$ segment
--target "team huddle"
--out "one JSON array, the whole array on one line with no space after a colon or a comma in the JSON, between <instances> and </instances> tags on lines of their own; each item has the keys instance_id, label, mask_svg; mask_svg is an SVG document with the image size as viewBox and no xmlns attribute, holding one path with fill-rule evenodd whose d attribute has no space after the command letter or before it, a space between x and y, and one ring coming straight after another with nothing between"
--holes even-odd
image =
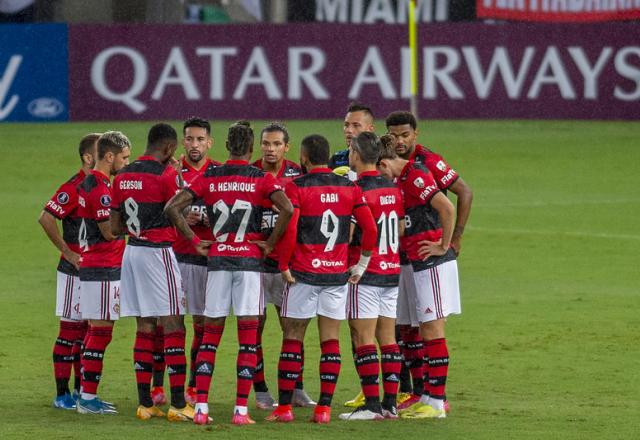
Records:
<instances>
[{"instance_id":1,"label":"team huddle","mask_svg":"<svg viewBox=\"0 0 640 440\"><path fill-rule=\"evenodd\" d=\"M222 164L207 157L213 142L209 121L193 117L183 123L181 159L174 159L179 141L177 132L169 124L158 123L149 129L145 154L132 161L130 140L118 130L84 136L78 148L83 168L60 188L46 204L39 221L50 240L62 253L57 270L56 313L61 319L53 354L57 394L53 407L89 414L117 414L115 405L97 397L103 363L116 320L135 316L137 327L132 355L139 402L135 416L142 420L158 417L204 425L212 423L208 406L210 389L226 318L233 312L237 322L236 398L231 422L238 425L255 424L247 409L252 388L257 408L270 411L266 422L293 422L295 407L314 407L312 422L330 423L332 401L341 369L340 323L349 320L354 364L362 384L359 395L344 404L352 409L338 416L343 420L446 418L448 407L445 391L449 359L445 333L446 316L461 313L456 257L472 202L472 191L442 157L417 143L417 121L410 112L395 111L386 117L386 135L375 136L372 109L357 103L348 107L343 129L347 148L331 156L329 142L321 135L309 135L301 140L299 165L286 158L290 140L286 126L273 122L260 131L261 157L252 163L254 132L247 120L230 125L226 141L228 160ZM268 304L274 305L282 332L277 398L273 397L265 380L262 341ZM305 391L303 378L305 332L312 318L317 318L320 343L320 394L316 403ZM193 335L187 372L185 314L193 317ZM446 196L449 190L457 194L456 208ZM164 391L165 369L169 380L169 402ZM69 385L72 371L76 379L72 392Z\"/></svg>"}]
</instances>

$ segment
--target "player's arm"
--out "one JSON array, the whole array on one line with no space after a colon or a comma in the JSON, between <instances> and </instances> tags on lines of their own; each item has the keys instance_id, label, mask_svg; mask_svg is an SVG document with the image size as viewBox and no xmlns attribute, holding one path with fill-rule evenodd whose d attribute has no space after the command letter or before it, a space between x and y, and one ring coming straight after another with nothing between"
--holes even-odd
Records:
<instances>
[{"instance_id":1,"label":"player's arm","mask_svg":"<svg viewBox=\"0 0 640 440\"><path fill-rule=\"evenodd\" d=\"M361 245L361 254L360 259L357 264L349 268L350 277L349 282L354 284L358 283L361 277L365 272L370 260L372 252L376 244L377 238L377 226L369 207L364 202L355 206L353 211L353 215L362 232Z\"/></svg>"},{"instance_id":2,"label":"player's arm","mask_svg":"<svg viewBox=\"0 0 640 440\"><path fill-rule=\"evenodd\" d=\"M38 221L49 239L58 250L62 253L63 257L78 269L81 256L70 249L63 239L58 228L57 219L52 214L45 210L43 210L40 215Z\"/></svg>"},{"instance_id":3,"label":"player's arm","mask_svg":"<svg viewBox=\"0 0 640 440\"><path fill-rule=\"evenodd\" d=\"M195 197L191 190L187 189L181 190L170 199L165 206L164 213L177 230L188 240L192 242L199 255L208 256L208 249L211 245L211 241L202 240L192 231L182 213L185 208L193 203Z\"/></svg>"},{"instance_id":4,"label":"player's arm","mask_svg":"<svg viewBox=\"0 0 640 440\"><path fill-rule=\"evenodd\" d=\"M110 217L101 221L98 221L98 227L102 235L106 240L111 241L116 240L120 234L114 234L110 219L111 219L111 214Z\"/></svg>"},{"instance_id":5,"label":"player's arm","mask_svg":"<svg viewBox=\"0 0 640 440\"><path fill-rule=\"evenodd\" d=\"M295 248L296 243L298 220L300 216L300 208L294 208L292 216L289 223L289 227L285 231L279 244L279 255L278 266L284 281L288 283L295 283L295 280L291 274L289 268L289 264Z\"/></svg>"},{"instance_id":6,"label":"player's arm","mask_svg":"<svg viewBox=\"0 0 640 440\"><path fill-rule=\"evenodd\" d=\"M426 240L417 243L421 245L417 253L425 260L431 256L437 256L444 255L447 251L451 243L451 239L455 220L455 208L448 198L441 192L437 192L430 200L431 205L438 213L442 227L442 238L437 242L433 242Z\"/></svg>"},{"instance_id":7,"label":"player's arm","mask_svg":"<svg viewBox=\"0 0 640 440\"><path fill-rule=\"evenodd\" d=\"M122 216L120 210L112 208L110 211L110 216L109 223L111 230L111 234L115 236L119 236L124 235L126 231Z\"/></svg>"},{"instance_id":8,"label":"player's arm","mask_svg":"<svg viewBox=\"0 0 640 440\"><path fill-rule=\"evenodd\" d=\"M457 255L459 254L461 246L462 237L467 221L469 217L473 198L473 193L471 189L461 177L460 177L448 188L457 196L455 225L454 227L451 242L451 246Z\"/></svg>"},{"instance_id":9,"label":"player's arm","mask_svg":"<svg viewBox=\"0 0 640 440\"><path fill-rule=\"evenodd\" d=\"M253 242L261 248L262 252L265 257L270 254L277 243L283 235L293 215L294 209L289 199L282 190L274 191L270 196L270 199L279 213L273 230L269 237L266 241L255 241Z\"/></svg>"}]
</instances>

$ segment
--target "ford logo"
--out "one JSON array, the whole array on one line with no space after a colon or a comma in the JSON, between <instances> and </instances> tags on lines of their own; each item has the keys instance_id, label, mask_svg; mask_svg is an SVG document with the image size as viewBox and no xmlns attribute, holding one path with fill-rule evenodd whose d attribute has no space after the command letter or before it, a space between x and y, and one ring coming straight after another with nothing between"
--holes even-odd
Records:
<instances>
[{"instance_id":1,"label":"ford logo","mask_svg":"<svg viewBox=\"0 0 640 440\"><path fill-rule=\"evenodd\" d=\"M63 112L64 108L63 104L58 100L54 98L46 97L42 97L36 99L32 101L28 104L28 110L30 114L36 117L43 118L53 118L57 116Z\"/></svg>"}]
</instances>

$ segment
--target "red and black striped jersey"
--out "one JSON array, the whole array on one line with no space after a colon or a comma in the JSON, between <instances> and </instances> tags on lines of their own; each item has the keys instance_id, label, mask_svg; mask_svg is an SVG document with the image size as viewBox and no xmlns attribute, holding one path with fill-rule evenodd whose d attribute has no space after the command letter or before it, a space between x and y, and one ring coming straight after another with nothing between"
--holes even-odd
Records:
<instances>
[{"instance_id":1,"label":"red and black striped jersey","mask_svg":"<svg viewBox=\"0 0 640 440\"><path fill-rule=\"evenodd\" d=\"M284 188L291 181L295 178L303 174L302 168L297 164L291 161L285 159L280 169L275 177L278 183ZM273 208L273 204L270 199L266 199L263 211L262 232L267 237L271 234L277 221L278 215ZM278 273L278 246L276 246L272 253L264 259L265 272ZM253 163L253 166L263 170L262 160L260 159Z\"/></svg>"},{"instance_id":2,"label":"red and black striped jersey","mask_svg":"<svg viewBox=\"0 0 640 440\"><path fill-rule=\"evenodd\" d=\"M450 166L440 155L421 145L416 145L409 159L417 163L421 163L431 172L434 180L440 190L447 190L459 177L458 173L453 169Z\"/></svg>"},{"instance_id":3,"label":"red and black striped jersey","mask_svg":"<svg viewBox=\"0 0 640 440\"><path fill-rule=\"evenodd\" d=\"M209 248L208 270L245 271L263 271L262 253L258 246L249 242L265 238L261 232L262 214L264 200L271 197L273 193L282 189L273 176L249 165L246 161L230 160L218 167L208 167L205 173L195 178L186 190L191 192L195 198L203 198L215 242Z\"/></svg>"},{"instance_id":4,"label":"red and black striped jersey","mask_svg":"<svg viewBox=\"0 0 640 440\"><path fill-rule=\"evenodd\" d=\"M179 178L174 168L163 163L150 156L142 156L122 169L114 179L113 190L113 202L112 209L120 211L129 235L128 245L155 247L170 247L176 238L176 232L163 211L166 203L176 192L179 188Z\"/></svg>"},{"instance_id":5,"label":"red and black striped jersey","mask_svg":"<svg viewBox=\"0 0 640 440\"><path fill-rule=\"evenodd\" d=\"M434 241L440 240L442 233L441 223L437 212L431 205L430 201L440 191L430 172L421 164L409 160L398 179L398 185L402 193L405 211L405 232L401 240L401 246L416 272L455 259L455 254L451 248L444 256L433 256L424 261L418 254L419 242L423 240Z\"/></svg>"},{"instance_id":6,"label":"red and black striped jersey","mask_svg":"<svg viewBox=\"0 0 640 440\"><path fill-rule=\"evenodd\" d=\"M79 254L81 253L80 247L78 243L79 229L82 221L78 214L78 191L77 187L87 175L81 170L61 185L45 206L43 209L62 222L62 237L70 250ZM77 276L78 272L76 268L61 255L57 270L65 274Z\"/></svg>"},{"instance_id":7,"label":"red and black striped jersey","mask_svg":"<svg viewBox=\"0 0 640 440\"><path fill-rule=\"evenodd\" d=\"M367 269L361 279L360 284L379 286L397 286L399 281L400 263L399 252L400 240L399 221L404 218L404 209L400 189L390 181L383 177L376 171L368 171L360 174L356 183L361 189L367 204L377 225L377 245L374 249ZM356 222L354 233L349 248L349 267L358 263L361 251L360 246L362 231Z\"/></svg>"},{"instance_id":8,"label":"red and black striped jersey","mask_svg":"<svg viewBox=\"0 0 640 440\"><path fill-rule=\"evenodd\" d=\"M109 220L112 201L112 191L110 178L99 171L93 169L78 187L78 213L82 220L79 232L79 242L82 252L79 275L81 280L91 281L106 280L120 280L120 270L125 244L124 238L120 237L112 242L105 239L100 230L98 224Z\"/></svg>"},{"instance_id":9,"label":"red and black striped jersey","mask_svg":"<svg viewBox=\"0 0 640 440\"><path fill-rule=\"evenodd\" d=\"M177 234L176 240L173 244L173 248L178 262L207 266L207 258L198 254L191 241L185 239L181 234ZM206 162L199 170L193 167L183 158L181 172L185 187L188 187L193 180L198 176L204 173L208 167L216 167L221 165L221 163L208 158ZM211 228L205 225L203 220L200 224L190 225L194 233L202 240L213 240L213 236L211 232ZM206 218L206 206L203 199L199 198L193 202L189 209L193 212L200 214L203 218Z\"/></svg>"},{"instance_id":10,"label":"red and black striped jersey","mask_svg":"<svg viewBox=\"0 0 640 440\"><path fill-rule=\"evenodd\" d=\"M292 273L297 280L312 285L342 285L348 281L348 247L350 226L352 214L363 229L362 249L371 251L375 244L375 224L370 210L367 206L360 188L349 180L335 174L328 168L315 168L307 174L295 179L287 185L286 192L297 212L285 235L281 248L280 270L285 270L290 267Z\"/></svg>"}]
</instances>

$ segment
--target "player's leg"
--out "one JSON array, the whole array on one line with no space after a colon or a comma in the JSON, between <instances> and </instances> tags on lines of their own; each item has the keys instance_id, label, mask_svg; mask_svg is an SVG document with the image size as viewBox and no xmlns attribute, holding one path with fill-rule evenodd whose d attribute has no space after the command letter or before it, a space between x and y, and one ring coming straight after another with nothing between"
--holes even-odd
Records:
<instances>
[{"instance_id":1,"label":"player's leg","mask_svg":"<svg viewBox=\"0 0 640 440\"><path fill-rule=\"evenodd\" d=\"M397 400L398 405L402 405L404 401L410 399L413 395L413 385L411 381L411 374L404 357L405 349L405 342L402 336L406 331L406 326L411 326L412 322L412 314L408 296L409 292L415 290L415 283L413 279L413 270L410 264L401 265L396 312L396 339L401 351L403 358L402 367L400 377L399 394Z\"/></svg>"},{"instance_id":2,"label":"player's leg","mask_svg":"<svg viewBox=\"0 0 640 440\"><path fill-rule=\"evenodd\" d=\"M383 290L381 294L380 303L380 310L376 328L376 338L380 347L381 357L381 365L384 395L382 403L382 413L385 418L394 419L398 417L397 410L397 396L399 384L399 378L402 366L402 356L396 341L396 328L395 324L396 320L396 310L398 291L398 287L390 287Z\"/></svg>"},{"instance_id":3,"label":"player's leg","mask_svg":"<svg viewBox=\"0 0 640 440\"><path fill-rule=\"evenodd\" d=\"M292 408L292 401L296 383L299 378L302 367L302 354L304 337L311 318L316 315L318 300L318 290L313 286L302 283L286 284L283 292L282 305L280 311L280 321L283 332L283 338L278 366L278 407L265 420L270 421L289 422L294 419Z\"/></svg>"},{"instance_id":4,"label":"player's leg","mask_svg":"<svg viewBox=\"0 0 640 440\"><path fill-rule=\"evenodd\" d=\"M318 325L321 349L320 365L321 389L320 397L314 411L313 422L318 423L330 423L331 403L339 375L341 363L339 340L340 324L346 317L347 285L322 288L318 303Z\"/></svg>"},{"instance_id":5,"label":"player's leg","mask_svg":"<svg viewBox=\"0 0 640 440\"><path fill-rule=\"evenodd\" d=\"M280 274L262 273L261 280L262 290L264 294L265 302L265 306L260 314L256 344L256 366L253 381L253 388L255 393L256 405L259 409L273 409L275 402L269 391L265 378L264 369L264 357L262 343L262 336L267 319L267 306L269 303L276 304L278 293L273 291L277 288L275 277L281 278ZM279 304L281 304L282 292L279 293L280 300ZM279 286L282 287L282 282Z\"/></svg>"},{"instance_id":6,"label":"player's leg","mask_svg":"<svg viewBox=\"0 0 640 440\"><path fill-rule=\"evenodd\" d=\"M154 417L163 417L165 414L154 404L151 392L151 387L153 371L153 360L154 346L156 342L156 332L158 319L154 317L136 317L136 324L137 327L133 353L134 366L139 405L136 411L137 418L144 420L148 420Z\"/></svg>"},{"instance_id":7,"label":"player's leg","mask_svg":"<svg viewBox=\"0 0 640 440\"><path fill-rule=\"evenodd\" d=\"M187 389L185 392L185 399L190 405L194 405L197 401L196 380L195 368L197 355L203 340L204 333L205 317L201 314L197 315L192 315L193 337L190 352L190 374ZM206 284L202 291L206 289Z\"/></svg>"},{"instance_id":8,"label":"player's leg","mask_svg":"<svg viewBox=\"0 0 640 440\"><path fill-rule=\"evenodd\" d=\"M81 386L81 355L84 350L84 340L88 331L88 322L85 320L80 321L79 331L73 346L72 354L73 358L74 382L74 389L72 395L75 401L78 398ZM78 315L80 315L79 301L76 307L78 311Z\"/></svg>"},{"instance_id":9,"label":"player's leg","mask_svg":"<svg viewBox=\"0 0 640 440\"><path fill-rule=\"evenodd\" d=\"M151 395L155 406L160 406L167 403L166 397L163 386L164 384L165 364L164 353L164 329L161 325L157 325L156 328L154 340L153 357L153 370Z\"/></svg>"}]
</instances>

